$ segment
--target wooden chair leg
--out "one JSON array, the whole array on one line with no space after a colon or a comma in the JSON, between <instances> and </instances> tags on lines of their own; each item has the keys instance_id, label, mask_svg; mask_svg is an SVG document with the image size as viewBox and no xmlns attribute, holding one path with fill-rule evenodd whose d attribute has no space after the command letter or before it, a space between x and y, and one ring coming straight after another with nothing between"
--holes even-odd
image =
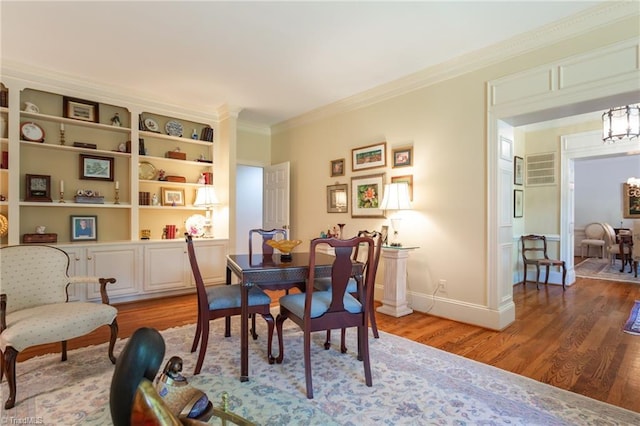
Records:
<instances>
[{"instance_id":1,"label":"wooden chair leg","mask_svg":"<svg viewBox=\"0 0 640 426\"><path fill-rule=\"evenodd\" d=\"M566 281L566 267L565 262L563 262L561 268L562 266L562 283L563 291L567 290L566 289L565 285Z\"/></svg>"},{"instance_id":2,"label":"wooden chair leg","mask_svg":"<svg viewBox=\"0 0 640 426\"><path fill-rule=\"evenodd\" d=\"M362 326L359 340L360 344L360 350L362 361L363 359L365 378L365 382L368 387L372 387L372 376L371 371L369 354L368 335L368 331L366 327Z\"/></svg>"},{"instance_id":3,"label":"wooden chair leg","mask_svg":"<svg viewBox=\"0 0 640 426\"><path fill-rule=\"evenodd\" d=\"M326 339L324 345L324 349L326 350L330 349L331 343L331 330L327 330L326 333Z\"/></svg>"},{"instance_id":4,"label":"wooden chair leg","mask_svg":"<svg viewBox=\"0 0 640 426\"><path fill-rule=\"evenodd\" d=\"M304 333L304 359L305 373L307 396L308 399L313 399L312 373L311 370L311 359L310 355L311 351L311 333Z\"/></svg>"},{"instance_id":5,"label":"wooden chair leg","mask_svg":"<svg viewBox=\"0 0 640 426\"><path fill-rule=\"evenodd\" d=\"M202 335L200 344L200 348L196 365L194 371L194 376L200 373L203 363L208 343L209 331L209 321L203 322L202 327Z\"/></svg>"},{"instance_id":6,"label":"wooden chair leg","mask_svg":"<svg viewBox=\"0 0 640 426\"><path fill-rule=\"evenodd\" d=\"M279 344L278 343L279 349L279 354L275 359L276 363L280 364L283 360L284 349L283 338L283 324L287 317L286 315L279 314L276 318L276 328L278 336Z\"/></svg>"},{"instance_id":7,"label":"wooden chair leg","mask_svg":"<svg viewBox=\"0 0 640 426\"><path fill-rule=\"evenodd\" d=\"M225 317L225 337L230 337L231 335L231 317ZM208 321L209 320L205 319L203 321L204 324L204 321Z\"/></svg>"},{"instance_id":8,"label":"wooden chair leg","mask_svg":"<svg viewBox=\"0 0 640 426\"><path fill-rule=\"evenodd\" d=\"M252 323L250 332L252 336L253 340L257 340L258 336L256 329L256 315L254 314L250 314L251 319Z\"/></svg>"},{"instance_id":9,"label":"wooden chair leg","mask_svg":"<svg viewBox=\"0 0 640 426\"><path fill-rule=\"evenodd\" d=\"M268 344L267 351L269 365L275 363L275 359L272 355L272 345L274 326L274 317L270 314L262 314L262 318L263 317L267 323L268 329Z\"/></svg>"},{"instance_id":10,"label":"wooden chair leg","mask_svg":"<svg viewBox=\"0 0 640 426\"><path fill-rule=\"evenodd\" d=\"M539 289L538 283L539 283L540 268L539 265L536 265L536 288Z\"/></svg>"},{"instance_id":11,"label":"wooden chair leg","mask_svg":"<svg viewBox=\"0 0 640 426\"><path fill-rule=\"evenodd\" d=\"M62 341L61 344L61 361L66 361L67 359L67 341Z\"/></svg>"},{"instance_id":12,"label":"wooden chair leg","mask_svg":"<svg viewBox=\"0 0 640 426\"><path fill-rule=\"evenodd\" d=\"M201 320L200 315L198 315L197 323L194 338L191 349L191 353L195 352L197 348L201 335L202 331L201 324L202 318Z\"/></svg>"},{"instance_id":13,"label":"wooden chair leg","mask_svg":"<svg viewBox=\"0 0 640 426\"><path fill-rule=\"evenodd\" d=\"M347 329L343 328L341 330L341 353L346 353L348 349L347 350L346 343L346 330Z\"/></svg>"},{"instance_id":14,"label":"wooden chair leg","mask_svg":"<svg viewBox=\"0 0 640 426\"><path fill-rule=\"evenodd\" d=\"M15 404L16 394L16 360L18 353L15 349L11 347L7 347L5 350L3 360L6 372L9 389L9 396L5 403L5 409L9 409L13 408Z\"/></svg>"},{"instance_id":15,"label":"wooden chair leg","mask_svg":"<svg viewBox=\"0 0 640 426\"><path fill-rule=\"evenodd\" d=\"M110 339L108 352L108 356L112 363L113 364L117 363L116 362L116 358L114 355L114 350L116 341L118 336L118 332L119 328L118 329L117 319L113 319L115 320L110 324Z\"/></svg>"},{"instance_id":16,"label":"wooden chair leg","mask_svg":"<svg viewBox=\"0 0 640 426\"><path fill-rule=\"evenodd\" d=\"M377 325L375 314L375 310L373 308L373 303L371 303L370 306L370 319L371 327L373 334L374 338L378 339L379 335Z\"/></svg>"},{"instance_id":17,"label":"wooden chair leg","mask_svg":"<svg viewBox=\"0 0 640 426\"><path fill-rule=\"evenodd\" d=\"M545 285L548 285L548 281L550 272L550 265L546 265L545 280Z\"/></svg>"}]
</instances>

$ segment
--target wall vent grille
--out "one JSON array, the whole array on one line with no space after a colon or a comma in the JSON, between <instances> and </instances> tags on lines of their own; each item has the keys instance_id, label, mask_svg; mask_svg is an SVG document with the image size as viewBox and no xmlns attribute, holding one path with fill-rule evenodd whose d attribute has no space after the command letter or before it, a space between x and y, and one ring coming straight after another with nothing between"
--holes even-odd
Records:
<instances>
[{"instance_id":1,"label":"wall vent grille","mask_svg":"<svg viewBox=\"0 0 640 426\"><path fill-rule=\"evenodd\" d=\"M526 158L526 186L535 186L556 185L556 154L552 152L550 153L527 155Z\"/></svg>"}]
</instances>

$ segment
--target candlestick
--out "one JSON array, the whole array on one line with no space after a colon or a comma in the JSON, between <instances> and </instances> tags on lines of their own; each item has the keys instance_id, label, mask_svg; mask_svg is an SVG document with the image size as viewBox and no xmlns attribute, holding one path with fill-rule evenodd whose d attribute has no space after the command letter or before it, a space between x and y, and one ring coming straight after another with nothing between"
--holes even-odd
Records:
<instances>
[{"instance_id":1,"label":"candlestick","mask_svg":"<svg viewBox=\"0 0 640 426\"><path fill-rule=\"evenodd\" d=\"M60 192L64 192L64 181L62 180L60 180Z\"/></svg>"},{"instance_id":2,"label":"candlestick","mask_svg":"<svg viewBox=\"0 0 640 426\"><path fill-rule=\"evenodd\" d=\"M114 204L120 204L119 199L119 191L117 188L115 191L115 199Z\"/></svg>"},{"instance_id":3,"label":"candlestick","mask_svg":"<svg viewBox=\"0 0 640 426\"><path fill-rule=\"evenodd\" d=\"M65 129L64 124L65 123L61 123L60 125L60 129L63 133Z\"/></svg>"},{"instance_id":4,"label":"candlestick","mask_svg":"<svg viewBox=\"0 0 640 426\"><path fill-rule=\"evenodd\" d=\"M60 198L59 203L65 203L64 198L64 191L61 190L60 193Z\"/></svg>"},{"instance_id":5,"label":"candlestick","mask_svg":"<svg viewBox=\"0 0 640 426\"><path fill-rule=\"evenodd\" d=\"M119 181L116 181L115 184L115 189L118 190L119 188Z\"/></svg>"},{"instance_id":6,"label":"candlestick","mask_svg":"<svg viewBox=\"0 0 640 426\"><path fill-rule=\"evenodd\" d=\"M65 133L63 124L61 124L60 135L60 145L65 145Z\"/></svg>"}]
</instances>

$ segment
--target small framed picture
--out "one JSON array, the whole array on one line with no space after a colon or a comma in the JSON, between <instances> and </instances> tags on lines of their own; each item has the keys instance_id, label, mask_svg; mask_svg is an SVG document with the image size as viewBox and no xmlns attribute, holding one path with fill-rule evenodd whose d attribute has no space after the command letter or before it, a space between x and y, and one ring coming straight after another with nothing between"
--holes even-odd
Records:
<instances>
[{"instance_id":1,"label":"small framed picture","mask_svg":"<svg viewBox=\"0 0 640 426\"><path fill-rule=\"evenodd\" d=\"M501 136L500 137L500 157L505 160L511 161L512 159L512 146L513 144L511 140L505 137Z\"/></svg>"},{"instance_id":2,"label":"small framed picture","mask_svg":"<svg viewBox=\"0 0 640 426\"><path fill-rule=\"evenodd\" d=\"M640 218L640 187L632 186L624 182L623 186L624 196L623 217L636 219Z\"/></svg>"},{"instance_id":3,"label":"small framed picture","mask_svg":"<svg viewBox=\"0 0 640 426\"><path fill-rule=\"evenodd\" d=\"M352 150L352 171L356 171L380 167L386 167L386 141L378 144L357 148Z\"/></svg>"},{"instance_id":4,"label":"small framed picture","mask_svg":"<svg viewBox=\"0 0 640 426\"><path fill-rule=\"evenodd\" d=\"M343 213L348 212L348 185L346 184L327 185L327 213Z\"/></svg>"},{"instance_id":5,"label":"small framed picture","mask_svg":"<svg viewBox=\"0 0 640 426\"><path fill-rule=\"evenodd\" d=\"M523 207L524 202L523 197L523 191L521 190L514 190L514 216L515 218L519 218L523 217Z\"/></svg>"},{"instance_id":6,"label":"small framed picture","mask_svg":"<svg viewBox=\"0 0 640 426\"><path fill-rule=\"evenodd\" d=\"M69 218L71 219L71 230L70 241L95 241L98 239L97 216L93 215L89 216L79 216L73 215Z\"/></svg>"},{"instance_id":7,"label":"small framed picture","mask_svg":"<svg viewBox=\"0 0 640 426\"><path fill-rule=\"evenodd\" d=\"M396 149L392 151L393 163L393 168L402 167L412 166L412 155L413 147L403 148Z\"/></svg>"},{"instance_id":8,"label":"small framed picture","mask_svg":"<svg viewBox=\"0 0 640 426\"><path fill-rule=\"evenodd\" d=\"M342 159L332 160L330 164L330 176L333 177L340 176L344 176L345 172L344 167L345 160L343 157Z\"/></svg>"},{"instance_id":9,"label":"small framed picture","mask_svg":"<svg viewBox=\"0 0 640 426\"><path fill-rule=\"evenodd\" d=\"M51 193L51 176L47 175L43 175L25 174L26 183L25 187L26 189L25 201L38 202L52 202Z\"/></svg>"},{"instance_id":10,"label":"small framed picture","mask_svg":"<svg viewBox=\"0 0 640 426\"><path fill-rule=\"evenodd\" d=\"M514 184L517 185L523 185L524 175L524 162L523 158L518 156L514 156Z\"/></svg>"},{"instance_id":11,"label":"small framed picture","mask_svg":"<svg viewBox=\"0 0 640 426\"><path fill-rule=\"evenodd\" d=\"M358 217L385 218L384 211L379 207L382 200L385 175L385 173L372 175L355 177L351 177L351 188L352 202L351 217Z\"/></svg>"},{"instance_id":12,"label":"small framed picture","mask_svg":"<svg viewBox=\"0 0 640 426\"><path fill-rule=\"evenodd\" d=\"M399 183L406 182L408 185L409 191L410 201L413 201L413 175L405 175L403 176L397 176L391 177L391 183Z\"/></svg>"},{"instance_id":13,"label":"small framed picture","mask_svg":"<svg viewBox=\"0 0 640 426\"><path fill-rule=\"evenodd\" d=\"M185 206L185 194L184 189L170 188L161 188L162 192L162 206Z\"/></svg>"},{"instance_id":14,"label":"small framed picture","mask_svg":"<svg viewBox=\"0 0 640 426\"><path fill-rule=\"evenodd\" d=\"M90 101L64 96L63 99L63 114L65 118L68 118L85 121L99 123L99 103Z\"/></svg>"},{"instance_id":15,"label":"small framed picture","mask_svg":"<svg viewBox=\"0 0 640 426\"><path fill-rule=\"evenodd\" d=\"M114 157L106 157L90 155L80 154L80 162L79 166L80 172L80 179L89 180L93 180L114 181Z\"/></svg>"}]
</instances>

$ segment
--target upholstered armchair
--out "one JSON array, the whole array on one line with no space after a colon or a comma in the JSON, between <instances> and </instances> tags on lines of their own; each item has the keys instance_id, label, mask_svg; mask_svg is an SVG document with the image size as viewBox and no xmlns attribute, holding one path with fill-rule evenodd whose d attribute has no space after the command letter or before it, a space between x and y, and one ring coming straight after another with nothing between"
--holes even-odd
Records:
<instances>
[{"instance_id":1,"label":"upholstered armchair","mask_svg":"<svg viewBox=\"0 0 640 426\"><path fill-rule=\"evenodd\" d=\"M67 274L69 258L66 252L54 247L42 245L17 245L0 248L1 279L0 306L0 381L6 372L9 389L9 397L4 405L7 410L15 406L16 392L16 360L19 352L29 347L61 341L61 361L67 361L67 340L87 334L104 325L109 325L111 333L108 355L111 361L115 364L113 352L118 333L117 318L117 309L109 304L106 288L107 284L116 282L115 278L79 277L70 278ZM86 284L95 284L100 286L102 303L84 302L68 302L67 287L72 283L77 285Z\"/></svg>"}]
</instances>

